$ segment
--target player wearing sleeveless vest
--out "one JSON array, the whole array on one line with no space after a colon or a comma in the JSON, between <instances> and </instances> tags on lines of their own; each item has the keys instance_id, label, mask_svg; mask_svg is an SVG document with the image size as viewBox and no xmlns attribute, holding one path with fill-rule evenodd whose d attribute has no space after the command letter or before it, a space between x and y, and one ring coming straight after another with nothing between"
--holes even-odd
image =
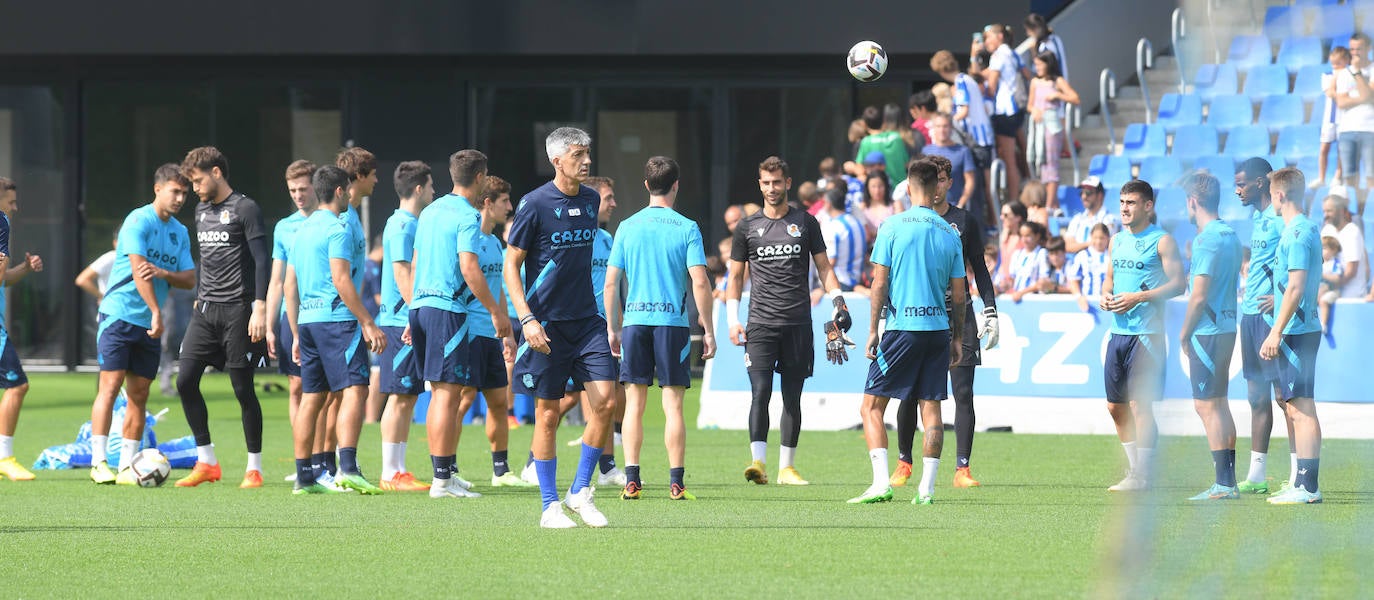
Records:
<instances>
[{"instance_id":1,"label":"player wearing sleeveless vest","mask_svg":"<svg viewBox=\"0 0 1374 600\"><path fill-rule=\"evenodd\" d=\"M1110 487L1109 491L1138 491L1148 489L1157 433L1151 405L1162 397L1167 349L1164 337L1164 303L1185 289L1185 276L1175 239L1151 222L1154 211L1154 191L1147 182L1133 179L1122 186L1119 207L1125 229L1112 238L1111 258L1100 308L1113 314L1110 339L1104 365L1108 408L1127 456L1130 469L1123 481Z\"/></svg>"}]
</instances>

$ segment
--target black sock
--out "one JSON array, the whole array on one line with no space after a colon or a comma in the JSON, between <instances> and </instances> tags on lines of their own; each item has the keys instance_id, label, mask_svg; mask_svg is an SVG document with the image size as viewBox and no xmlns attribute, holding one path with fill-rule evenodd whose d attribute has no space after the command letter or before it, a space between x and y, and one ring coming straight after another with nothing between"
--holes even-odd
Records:
<instances>
[{"instance_id":1,"label":"black sock","mask_svg":"<svg viewBox=\"0 0 1374 600\"><path fill-rule=\"evenodd\" d=\"M957 445L957 468L969 467L973 443L976 420L973 401L973 389L975 368L971 366L959 366L951 370L951 384L956 411L955 425Z\"/></svg>"},{"instance_id":2,"label":"black sock","mask_svg":"<svg viewBox=\"0 0 1374 600\"><path fill-rule=\"evenodd\" d=\"M499 477L509 472L508 457L508 451L492 451L492 460L494 476Z\"/></svg>"},{"instance_id":3,"label":"black sock","mask_svg":"<svg viewBox=\"0 0 1374 600\"><path fill-rule=\"evenodd\" d=\"M306 487L315 483L315 472L311 463L311 459L295 459L297 477L296 488Z\"/></svg>"},{"instance_id":4,"label":"black sock","mask_svg":"<svg viewBox=\"0 0 1374 600\"><path fill-rule=\"evenodd\" d=\"M328 472L326 457L326 453L316 453L311 455L311 464L315 479L319 479L320 476Z\"/></svg>"},{"instance_id":5,"label":"black sock","mask_svg":"<svg viewBox=\"0 0 1374 600\"><path fill-rule=\"evenodd\" d=\"M637 484L641 484L640 475L640 469L639 465L626 465L625 471L627 482L633 482Z\"/></svg>"},{"instance_id":6,"label":"black sock","mask_svg":"<svg viewBox=\"0 0 1374 600\"><path fill-rule=\"evenodd\" d=\"M599 459L599 467L600 473L604 475L616 468L616 461L613 453L603 452Z\"/></svg>"},{"instance_id":7,"label":"black sock","mask_svg":"<svg viewBox=\"0 0 1374 600\"><path fill-rule=\"evenodd\" d=\"M899 404L897 419L898 455L899 461L909 464L913 464L913 450L914 440L917 429L917 421L919 417L919 403L915 400L902 400Z\"/></svg>"},{"instance_id":8,"label":"black sock","mask_svg":"<svg viewBox=\"0 0 1374 600\"><path fill-rule=\"evenodd\" d=\"M324 462L325 467L331 476L336 476L338 472L337 456L335 452L330 451L323 454Z\"/></svg>"},{"instance_id":9,"label":"black sock","mask_svg":"<svg viewBox=\"0 0 1374 600\"><path fill-rule=\"evenodd\" d=\"M675 468L670 468L670 485L676 485L680 489L685 489L685 486L683 482L685 469L684 467L679 467Z\"/></svg>"},{"instance_id":10,"label":"black sock","mask_svg":"<svg viewBox=\"0 0 1374 600\"><path fill-rule=\"evenodd\" d=\"M613 423L613 432L616 434L622 434L622 422L617 421Z\"/></svg>"},{"instance_id":11,"label":"black sock","mask_svg":"<svg viewBox=\"0 0 1374 600\"><path fill-rule=\"evenodd\" d=\"M338 452L341 469L346 475L361 475L357 462L357 449L350 447L341 447Z\"/></svg>"},{"instance_id":12,"label":"black sock","mask_svg":"<svg viewBox=\"0 0 1374 600\"><path fill-rule=\"evenodd\" d=\"M1235 465L1235 450L1215 450L1211 451L1214 463L1215 473L1215 482L1219 485L1233 487L1236 485Z\"/></svg>"}]
</instances>

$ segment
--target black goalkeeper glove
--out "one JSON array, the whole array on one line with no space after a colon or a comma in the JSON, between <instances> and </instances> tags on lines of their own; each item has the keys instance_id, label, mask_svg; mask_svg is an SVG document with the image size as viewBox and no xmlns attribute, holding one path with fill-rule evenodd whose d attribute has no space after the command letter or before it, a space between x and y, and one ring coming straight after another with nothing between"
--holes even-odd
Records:
<instances>
[{"instance_id":1,"label":"black goalkeeper glove","mask_svg":"<svg viewBox=\"0 0 1374 600\"><path fill-rule=\"evenodd\" d=\"M833 300L834 311L832 315L832 322L842 331L847 333L851 328L853 324L852 319L843 296L837 294Z\"/></svg>"},{"instance_id":2,"label":"black goalkeeper glove","mask_svg":"<svg viewBox=\"0 0 1374 600\"><path fill-rule=\"evenodd\" d=\"M837 321L831 321L824 324L824 331L826 335L826 356L828 361L837 365L843 365L848 359L846 346L853 348L856 344L846 336L844 331L838 326ZM849 313L845 312L846 318Z\"/></svg>"}]
</instances>

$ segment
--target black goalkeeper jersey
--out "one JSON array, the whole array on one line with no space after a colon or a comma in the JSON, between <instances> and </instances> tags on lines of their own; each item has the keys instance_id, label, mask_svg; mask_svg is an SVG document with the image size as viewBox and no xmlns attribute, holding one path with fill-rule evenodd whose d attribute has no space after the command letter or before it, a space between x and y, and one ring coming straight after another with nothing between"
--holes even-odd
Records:
<instances>
[{"instance_id":1,"label":"black goalkeeper jersey","mask_svg":"<svg viewBox=\"0 0 1374 600\"><path fill-rule=\"evenodd\" d=\"M770 219L760 211L739 221L734 232L730 259L748 263L751 282L748 322L767 325L811 325L809 270L815 254L825 255L826 246L816 218L802 210L791 208L780 219Z\"/></svg>"}]
</instances>

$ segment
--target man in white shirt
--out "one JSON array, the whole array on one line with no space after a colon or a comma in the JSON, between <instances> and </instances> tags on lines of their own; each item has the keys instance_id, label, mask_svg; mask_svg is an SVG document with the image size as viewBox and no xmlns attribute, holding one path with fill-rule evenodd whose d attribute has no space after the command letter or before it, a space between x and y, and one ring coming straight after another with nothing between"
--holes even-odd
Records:
<instances>
[{"instance_id":1,"label":"man in white shirt","mask_svg":"<svg viewBox=\"0 0 1374 600\"><path fill-rule=\"evenodd\" d=\"M1359 298L1369 289L1368 266L1365 251L1365 243L1364 234L1352 220L1344 188L1335 187L1323 202L1324 224L1321 233L1322 237L1335 237L1340 241L1341 249L1339 259L1343 272L1339 277L1341 282L1337 287L1340 298Z\"/></svg>"},{"instance_id":2,"label":"man in white shirt","mask_svg":"<svg viewBox=\"0 0 1374 600\"><path fill-rule=\"evenodd\" d=\"M1099 223L1105 224L1113 235L1120 231L1122 226L1119 216L1108 211L1104 204L1105 190L1098 176L1089 176L1079 184L1080 192L1084 211L1074 216L1062 235L1067 253L1073 255L1088 247L1092 228Z\"/></svg>"},{"instance_id":3,"label":"man in white shirt","mask_svg":"<svg viewBox=\"0 0 1374 600\"><path fill-rule=\"evenodd\" d=\"M1369 61L1370 38L1362 32L1356 32L1350 39L1351 64L1348 68L1336 72L1335 97L1337 108L1341 110L1337 123L1338 135L1338 151L1345 185L1352 188L1357 185L1362 165L1368 164L1374 169L1374 94L1371 90L1370 79L1374 74ZM1359 205L1362 213L1364 203L1361 198ZM1374 187L1374 178L1370 178L1368 183Z\"/></svg>"},{"instance_id":4,"label":"man in white shirt","mask_svg":"<svg viewBox=\"0 0 1374 600\"><path fill-rule=\"evenodd\" d=\"M1011 33L1006 26L999 24L986 26L983 33L983 46L991 55L988 66L982 73L988 93L994 97L994 108L991 120L996 139L997 155L1008 165L1007 174L1008 194L1014 196L1019 195L1022 176L1029 171L1026 161L1024 124L1026 115L1025 84L1021 76L1021 60L1009 44Z\"/></svg>"}]
</instances>

